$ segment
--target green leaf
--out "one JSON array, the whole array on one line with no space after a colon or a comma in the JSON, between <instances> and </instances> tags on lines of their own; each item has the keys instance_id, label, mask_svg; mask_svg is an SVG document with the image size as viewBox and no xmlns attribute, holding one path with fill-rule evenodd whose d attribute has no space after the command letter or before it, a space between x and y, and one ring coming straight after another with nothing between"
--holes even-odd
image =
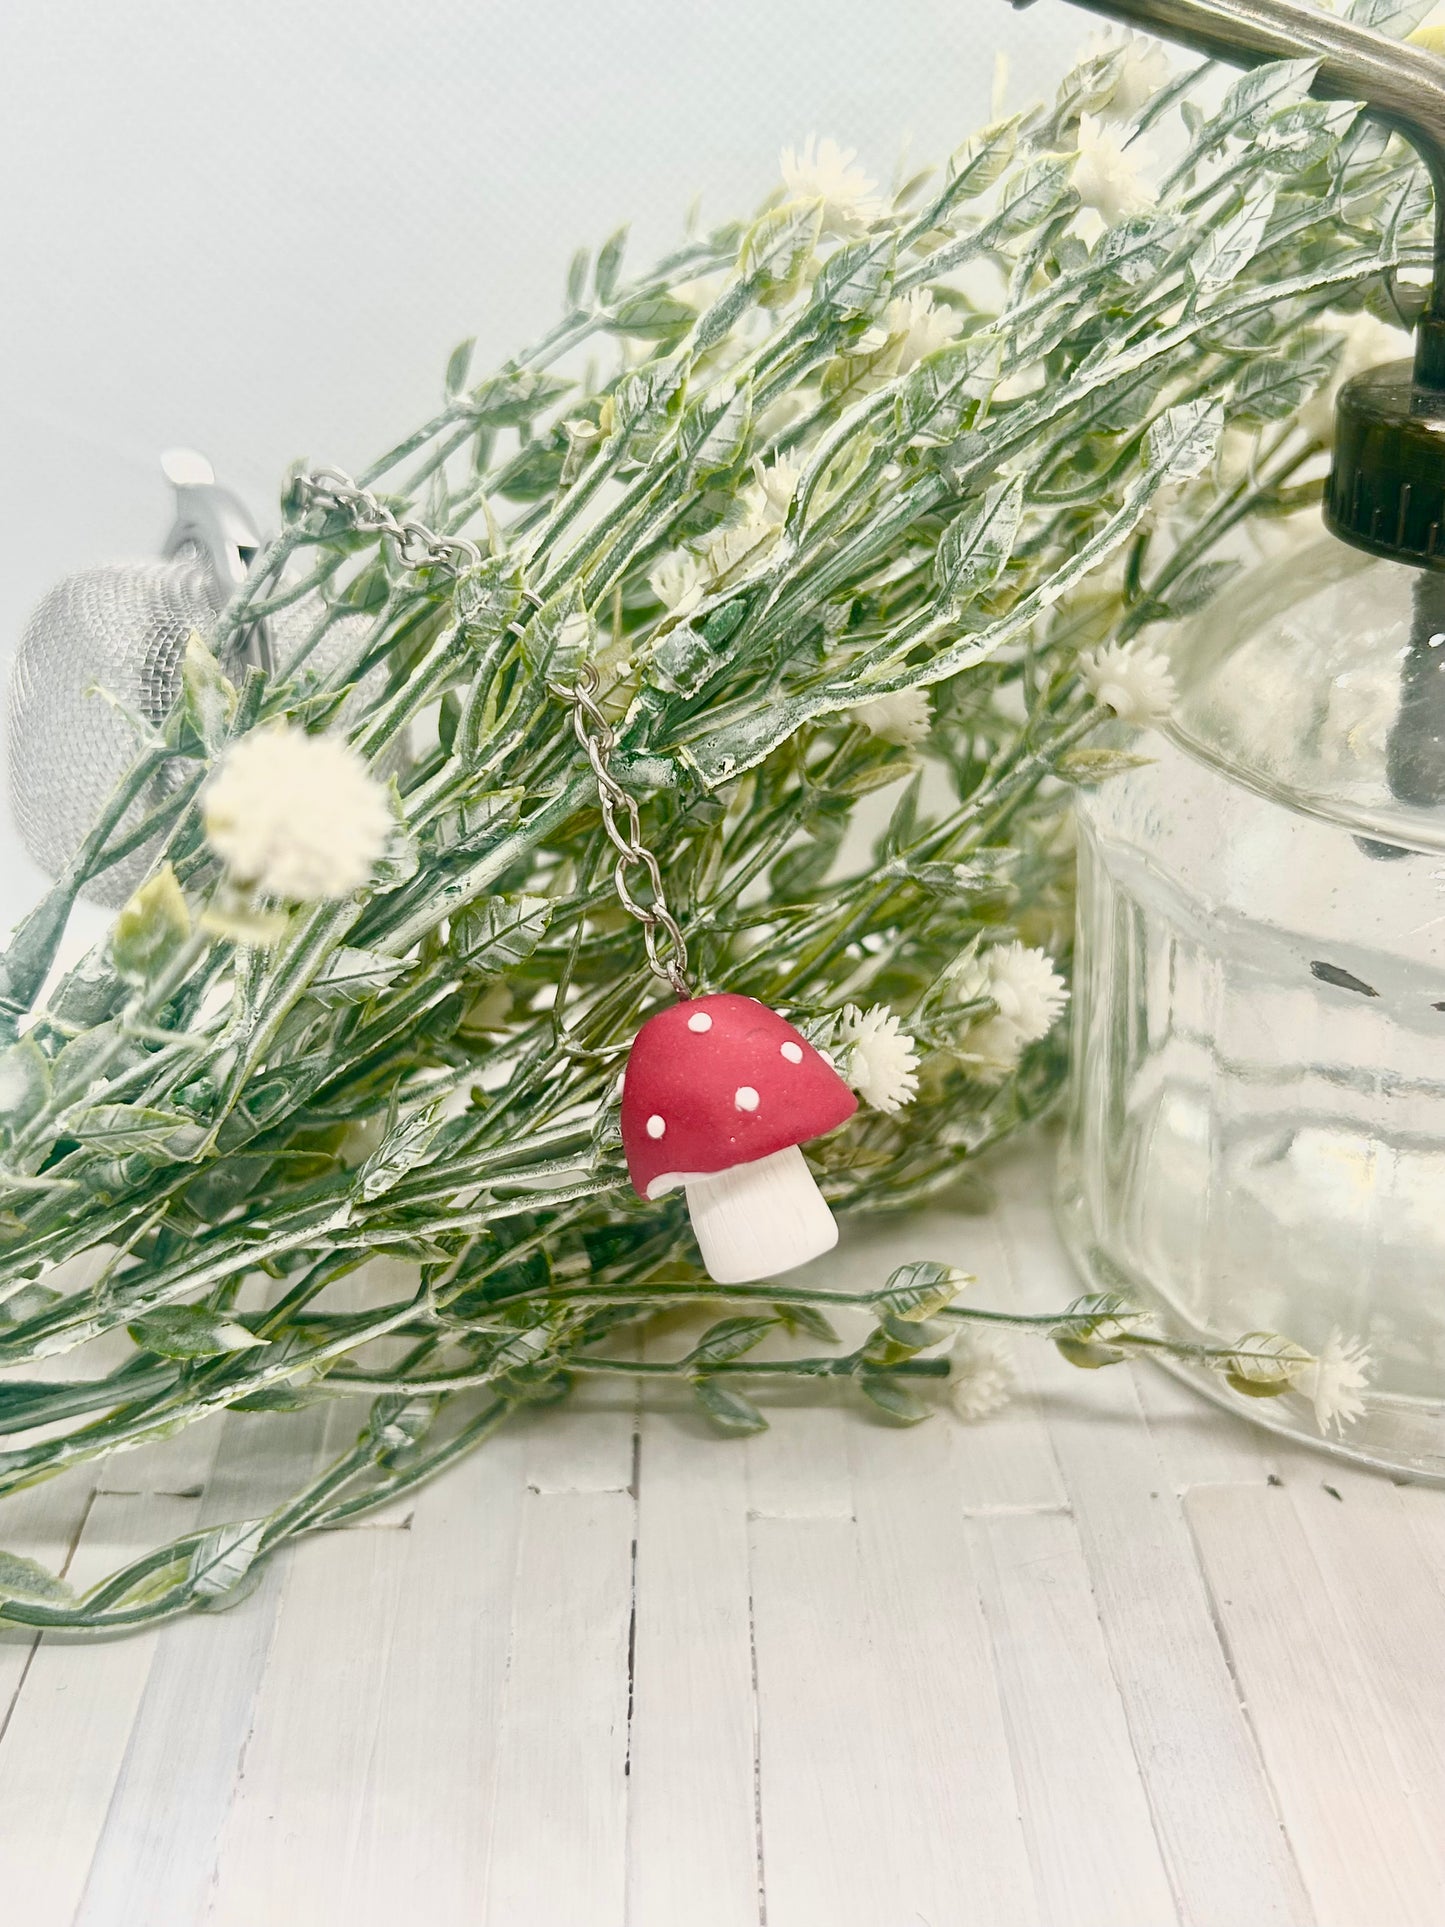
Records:
<instances>
[{"instance_id":1,"label":"green leaf","mask_svg":"<svg viewBox=\"0 0 1445 1927\"><path fill-rule=\"evenodd\" d=\"M700 1378L693 1380L693 1388L699 1403L708 1417L725 1430L740 1435L759 1433L767 1429L767 1422L763 1414L751 1400L715 1379Z\"/></svg>"},{"instance_id":2,"label":"green leaf","mask_svg":"<svg viewBox=\"0 0 1445 1927\"><path fill-rule=\"evenodd\" d=\"M998 208L984 231L990 243L1017 236L1036 227L1063 205L1076 199L1071 182L1072 165L1067 160L1046 158L1029 163L1006 183L1001 193Z\"/></svg>"},{"instance_id":3,"label":"green leaf","mask_svg":"<svg viewBox=\"0 0 1445 1927\"><path fill-rule=\"evenodd\" d=\"M136 982L149 983L158 977L190 936L191 920L186 901L169 861L134 893L117 915L111 938L111 957L120 974Z\"/></svg>"},{"instance_id":4,"label":"green leaf","mask_svg":"<svg viewBox=\"0 0 1445 1927\"><path fill-rule=\"evenodd\" d=\"M365 1002L382 991L408 967L405 960L366 949L340 946L331 954L323 970L310 987L308 996L326 1008Z\"/></svg>"},{"instance_id":5,"label":"green leaf","mask_svg":"<svg viewBox=\"0 0 1445 1927\"><path fill-rule=\"evenodd\" d=\"M1125 751L1103 748L1080 747L1066 752L1055 760L1054 771L1063 781L1084 786L1094 785L1136 768L1147 766L1157 759Z\"/></svg>"},{"instance_id":6,"label":"green leaf","mask_svg":"<svg viewBox=\"0 0 1445 1927\"><path fill-rule=\"evenodd\" d=\"M43 1110L51 1094L51 1066L32 1034L28 1033L23 1039L0 1052L0 1128L13 1137Z\"/></svg>"},{"instance_id":7,"label":"green leaf","mask_svg":"<svg viewBox=\"0 0 1445 1927\"><path fill-rule=\"evenodd\" d=\"M941 594L956 608L984 593L1001 575L1011 556L1021 517L1024 487L1022 476L996 484L981 501L971 504L942 532L935 555L934 578Z\"/></svg>"},{"instance_id":8,"label":"green leaf","mask_svg":"<svg viewBox=\"0 0 1445 1927\"><path fill-rule=\"evenodd\" d=\"M1238 574L1243 565L1235 558L1204 561L1187 572L1167 590L1168 615L1175 618L1194 613L1208 604L1224 585Z\"/></svg>"},{"instance_id":9,"label":"green leaf","mask_svg":"<svg viewBox=\"0 0 1445 1927\"><path fill-rule=\"evenodd\" d=\"M715 1366L743 1355L755 1347L767 1333L776 1328L777 1320L773 1315L740 1315L722 1319L713 1325L686 1356L683 1364L701 1369Z\"/></svg>"},{"instance_id":10,"label":"green leaf","mask_svg":"<svg viewBox=\"0 0 1445 1927\"><path fill-rule=\"evenodd\" d=\"M823 1343L836 1344L840 1342L839 1335L831 1322L817 1306L804 1303L787 1304L779 1303L772 1307L781 1325L788 1331L796 1330Z\"/></svg>"},{"instance_id":11,"label":"green leaf","mask_svg":"<svg viewBox=\"0 0 1445 1927\"><path fill-rule=\"evenodd\" d=\"M610 304L616 289L628 235L628 227L624 225L615 231L604 243L598 252L593 280L597 302L603 306Z\"/></svg>"},{"instance_id":12,"label":"green leaf","mask_svg":"<svg viewBox=\"0 0 1445 1927\"><path fill-rule=\"evenodd\" d=\"M1187 271L1199 301L1203 304L1236 281L1259 250L1274 208L1275 190L1271 184L1250 194L1236 213L1225 221L1207 225L1198 243L1188 257Z\"/></svg>"},{"instance_id":13,"label":"green leaf","mask_svg":"<svg viewBox=\"0 0 1445 1927\"><path fill-rule=\"evenodd\" d=\"M257 1348L270 1343L250 1331L244 1324L204 1305L163 1306L141 1316L127 1327L130 1337L139 1348L169 1358L181 1360L208 1358Z\"/></svg>"},{"instance_id":14,"label":"green leaf","mask_svg":"<svg viewBox=\"0 0 1445 1927\"><path fill-rule=\"evenodd\" d=\"M750 229L739 252L739 272L753 284L759 300L771 306L787 298L798 289L814 256L821 228L822 206L816 199L788 202L765 212Z\"/></svg>"},{"instance_id":15,"label":"green leaf","mask_svg":"<svg viewBox=\"0 0 1445 1927\"><path fill-rule=\"evenodd\" d=\"M180 723L209 753L216 753L228 738L231 722L236 713L237 693L201 636L193 630L188 638L182 664L182 695L175 713Z\"/></svg>"},{"instance_id":16,"label":"green leaf","mask_svg":"<svg viewBox=\"0 0 1445 1927\"><path fill-rule=\"evenodd\" d=\"M373 1408L372 1428L379 1460L386 1465L394 1465L405 1455L411 1452L426 1435L435 1421L441 1404L437 1397L423 1396L406 1400L398 1409L387 1409L378 1424L377 1408ZM391 1408L392 1400L378 1401L378 1407Z\"/></svg>"},{"instance_id":17,"label":"green leaf","mask_svg":"<svg viewBox=\"0 0 1445 1927\"><path fill-rule=\"evenodd\" d=\"M680 623L659 640L653 649L651 665L652 679L664 690L685 697L693 696L721 666L722 660L703 634L686 623Z\"/></svg>"},{"instance_id":18,"label":"green leaf","mask_svg":"<svg viewBox=\"0 0 1445 1927\"><path fill-rule=\"evenodd\" d=\"M357 1194L362 1200L372 1201L388 1192L405 1174L423 1161L446 1121L439 1106L433 1105L404 1116L388 1131L377 1148L360 1167L356 1183Z\"/></svg>"},{"instance_id":19,"label":"green leaf","mask_svg":"<svg viewBox=\"0 0 1445 1927\"><path fill-rule=\"evenodd\" d=\"M929 1318L950 1304L959 1292L974 1281L971 1274L934 1261L915 1261L894 1271L874 1301L878 1310L916 1321Z\"/></svg>"},{"instance_id":20,"label":"green leaf","mask_svg":"<svg viewBox=\"0 0 1445 1927\"><path fill-rule=\"evenodd\" d=\"M1151 473L1165 483L1176 483L1194 479L1213 458L1223 426L1223 411L1219 401L1200 398L1172 407L1152 425L1148 438L1148 459Z\"/></svg>"},{"instance_id":21,"label":"green leaf","mask_svg":"<svg viewBox=\"0 0 1445 1927\"><path fill-rule=\"evenodd\" d=\"M1317 56L1269 62L1246 73L1233 83L1216 113L1203 128L1200 145L1207 150L1231 135L1246 136L1259 130L1278 107L1299 102L1306 97L1320 64Z\"/></svg>"},{"instance_id":22,"label":"green leaf","mask_svg":"<svg viewBox=\"0 0 1445 1927\"><path fill-rule=\"evenodd\" d=\"M1015 150L1020 117L1014 117L991 124L970 137L951 159L945 185L923 217L929 227L938 224L958 205L981 196L998 183L1012 158Z\"/></svg>"},{"instance_id":23,"label":"green leaf","mask_svg":"<svg viewBox=\"0 0 1445 1927\"><path fill-rule=\"evenodd\" d=\"M864 1395L875 1405L893 1419L905 1425L917 1424L931 1415L931 1407L915 1393L888 1377L870 1373L858 1375L856 1382Z\"/></svg>"},{"instance_id":24,"label":"green leaf","mask_svg":"<svg viewBox=\"0 0 1445 1927\"><path fill-rule=\"evenodd\" d=\"M1126 1354L1118 1349L1066 1336L1061 1336L1054 1339L1056 1349L1066 1361L1080 1369L1098 1369L1120 1362Z\"/></svg>"},{"instance_id":25,"label":"green leaf","mask_svg":"<svg viewBox=\"0 0 1445 1927\"><path fill-rule=\"evenodd\" d=\"M4 1299L0 1304L0 1326L21 1324L48 1311L62 1300L63 1294L51 1287L36 1283L28 1285Z\"/></svg>"},{"instance_id":26,"label":"green leaf","mask_svg":"<svg viewBox=\"0 0 1445 1927\"><path fill-rule=\"evenodd\" d=\"M564 682L573 678L581 661L589 652L593 632L575 580L557 591L527 621L521 639L522 654L528 668L536 678Z\"/></svg>"},{"instance_id":27,"label":"green leaf","mask_svg":"<svg viewBox=\"0 0 1445 1927\"><path fill-rule=\"evenodd\" d=\"M217 1600L234 1592L251 1571L260 1552L269 1521L261 1517L221 1525L206 1533L192 1551L186 1577L198 1599Z\"/></svg>"},{"instance_id":28,"label":"green leaf","mask_svg":"<svg viewBox=\"0 0 1445 1927\"><path fill-rule=\"evenodd\" d=\"M727 474L738 466L747 449L752 423L752 390L745 385L718 402L696 409L684 423L682 451L689 458L691 478L696 481L704 481Z\"/></svg>"},{"instance_id":29,"label":"green leaf","mask_svg":"<svg viewBox=\"0 0 1445 1927\"><path fill-rule=\"evenodd\" d=\"M612 333L646 339L670 340L686 332L696 319L694 309L664 291L643 292L626 300L605 324Z\"/></svg>"},{"instance_id":30,"label":"green leaf","mask_svg":"<svg viewBox=\"0 0 1445 1927\"><path fill-rule=\"evenodd\" d=\"M1313 1355L1300 1345L1272 1331L1254 1331L1245 1334L1238 1342L1235 1353L1228 1361L1226 1375L1232 1385L1252 1396L1274 1395L1290 1389L1301 1373L1314 1362Z\"/></svg>"},{"instance_id":31,"label":"green leaf","mask_svg":"<svg viewBox=\"0 0 1445 1927\"><path fill-rule=\"evenodd\" d=\"M813 303L843 318L876 314L881 309L886 299L892 276L891 254L869 238L836 249L823 264L814 281L812 292Z\"/></svg>"},{"instance_id":32,"label":"green leaf","mask_svg":"<svg viewBox=\"0 0 1445 1927\"><path fill-rule=\"evenodd\" d=\"M100 1104L69 1119L68 1130L88 1151L115 1158L141 1153L157 1157L175 1156L184 1159L194 1155L203 1134L193 1118L177 1112L130 1104Z\"/></svg>"},{"instance_id":33,"label":"green leaf","mask_svg":"<svg viewBox=\"0 0 1445 1927\"><path fill-rule=\"evenodd\" d=\"M1304 358L1265 357L1251 364L1242 374L1228 403L1228 412L1232 418L1252 423L1280 420L1290 415L1319 388L1329 373L1328 357Z\"/></svg>"},{"instance_id":34,"label":"green leaf","mask_svg":"<svg viewBox=\"0 0 1445 1927\"><path fill-rule=\"evenodd\" d=\"M30 1558L0 1550L0 1602L7 1600L59 1605L68 1604L74 1597L72 1587Z\"/></svg>"},{"instance_id":35,"label":"green leaf","mask_svg":"<svg viewBox=\"0 0 1445 1927\"><path fill-rule=\"evenodd\" d=\"M1344 16L1354 24L1397 38L1403 38L1422 22L1432 10L1434 0L1352 0Z\"/></svg>"},{"instance_id":36,"label":"green leaf","mask_svg":"<svg viewBox=\"0 0 1445 1927\"><path fill-rule=\"evenodd\" d=\"M554 904L550 898L523 894L486 898L465 908L451 923L450 950L471 975L496 975L529 957L550 925Z\"/></svg>"},{"instance_id":37,"label":"green leaf","mask_svg":"<svg viewBox=\"0 0 1445 1927\"><path fill-rule=\"evenodd\" d=\"M453 349L446 365L444 385L447 398L458 396L465 388L475 345L475 337L468 337Z\"/></svg>"},{"instance_id":38,"label":"green leaf","mask_svg":"<svg viewBox=\"0 0 1445 1927\"><path fill-rule=\"evenodd\" d=\"M574 254L570 262L565 285L565 301L568 309L575 309L581 305L591 256L586 248L580 248Z\"/></svg>"}]
</instances>

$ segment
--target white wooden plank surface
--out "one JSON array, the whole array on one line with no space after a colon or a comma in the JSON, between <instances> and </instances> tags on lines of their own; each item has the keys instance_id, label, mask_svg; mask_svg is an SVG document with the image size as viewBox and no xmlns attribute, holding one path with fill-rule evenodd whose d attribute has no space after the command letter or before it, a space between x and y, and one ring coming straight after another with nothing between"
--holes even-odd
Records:
<instances>
[{"instance_id":1,"label":"white wooden plank surface","mask_svg":"<svg viewBox=\"0 0 1445 1927\"><path fill-rule=\"evenodd\" d=\"M497 1771L489 1819L489 1859L484 1919L536 1927L622 1927L625 1915L626 1786L629 1646L635 1506L630 1493L611 1491L528 1493L523 1499L507 1680L502 1703Z\"/></svg>"},{"instance_id":2,"label":"white wooden plank surface","mask_svg":"<svg viewBox=\"0 0 1445 1927\"><path fill-rule=\"evenodd\" d=\"M1049 1424L1087 1558L1109 1655L1182 1918L1190 1927L1299 1926L1310 1919L1309 1907L1216 1629L1215 1608L1200 1572L1190 1534L1141 1412L1133 1378L1126 1370L1078 1372L1045 1346L1039 1352L1039 1383L1049 1402ZM1004 1220L1011 1237L1020 1296L1064 1305L1076 1289L1034 1175L1016 1165L1003 1177Z\"/></svg>"},{"instance_id":3,"label":"white wooden plank surface","mask_svg":"<svg viewBox=\"0 0 1445 1927\"><path fill-rule=\"evenodd\" d=\"M149 1927L181 1927L202 1917L215 1867L219 1836L230 1805L268 1659L288 1565L284 1560L266 1571L255 1593L225 1613L195 1617L169 1626L160 1637L77 1917L80 1924L144 1919ZM211 1524L260 1515L302 1483L320 1453L325 1413L314 1410L270 1417L230 1413L224 1420L218 1459L199 1509L198 1523Z\"/></svg>"},{"instance_id":4,"label":"white wooden plank surface","mask_svg":"<svg viewBox=\"0 0 1445 1927\"><path fill-rule=\"evenodd\" d=\"M893 1430L855 1401L819 1390L768 1400L772 1431L744 1442L711 1437L687 1399L599 1381L567 1408L529 1414L437 1484L355 1528L301 1543L236 1611L97 1646L0 1634L0 1919L34 1927L341 1927L859 1927L1408 1927L1445 1918L1445 1494L1378 1481L1251 1428L1145 1367L1085 1375L1020 1337L1020 1396L994 1421ZM137 1548L195 1522L261 1512L355 1426L354 1411L229 1420L192 1439L120 1458L0 1503L0 1542L86 1582ZM998 1162L999 1206L984 1217L939 1212L855 1229L814 1275L859 1290L910 1257L936 1256L978 1273L975 1303L1056 1306L1077 1293L1048 1218L1048 1159L1038 1147Z\"/></svg>"},{"instance_id":5,"label":"white wooden plank surface","mask_svg":"<svg viewBox=\"0 0 1445 1927\"><path fill-rule=\"evenodd\" d=\"M1233 1661L1322 1927L1354 1927L1378 1921L1384 1927L1437 1927L1445 1907L1445 1830L1439 1798L1438 1760L1421 1801L1400 1759L1401 1742L1416 1760L1439 1745L1424 1729L1439 1719L1439 1694L1428 1678L1440 1649L1439 1598L1431 1612L1419 1583L1409 1583L1403 1603L1383 1584L1372 1589L1371 1611L1363 1620L1333 1591L1300 1523L1291 1490L1212 1487L1191 1494L1186 1504L1223 1617ZM1418 1615L1424 1616L1426 1637L1413 1651L1410 1698L1401 1693L1401 1657L1391 1649Z\"/></svg>"},{"instance_id":6,"label":"white wooden plank surface","mask_svg":"<svg viewBox=\"0 0 1445 1927\"><path fill-rule=\"evenodd\" d=\"M0 1748L0 1886L6 1920L32 1927L65 1927L74 1917L122 1764L159 1635L148 1633L83 1645L51 1636L42 1639L22 1682ZM93 1584L149 1546L186 1532L195 1520L195 1503L184 1499L100 1495L90 1508L69 1574L78 1589Z\"/></svg>"},{"instance_id":7,"label":"white wooden plank surface","mask_svg":"<svg viewBox=\"0 0 1445 1927\"><path fill-rule=\"evenodd\" d=\"M752 1657L746 1461L741 1441L717 1441L697 1414L664 1407L643 1414L639 1487L635 1651L628 1802L627 1927L756 1927L759 1905L759 1863L754 1791L756 1730Z\"/></svg>"},{"instance_id":8,"label":"white wooden plank surface","mask_svg":"<svg viewBox=\"0 0 1445 1927\"><path fill-rule=\"evenodd\" d=\"M1071 1519L1057 1512L989 1518L977 1527L986 1611L992 1633L1028 1847L1047 1927L1115 1927L1124 1920L1164 1927L1177 1917L1142 1778L1099 1622L1085 1558Z\"/></svg>"},{"instance_id":9,"label":"white wooden plank surface","mask_svg":"<svg viewBox=\"0 0 1445 1927\"><path fill-rule=\"evenodd\" d=\"M961 1430L941 1423L906 1433L875 1423L855 1426L850 1437L864 1622L868 1630L885 1718L879 1744L887 1801L887 1832L864 1834L858 1845L880 1855L885 1883L900 1863L909 1869L898 1894L898 1918L916 1917L960 1927L993 1927L996 1922L1054 1924L1036 1896L1003 1697L1005 1689L981 1603L975 1553L959 1496L958 1462L967 1456Z\"/></svg>"}]
</instances>

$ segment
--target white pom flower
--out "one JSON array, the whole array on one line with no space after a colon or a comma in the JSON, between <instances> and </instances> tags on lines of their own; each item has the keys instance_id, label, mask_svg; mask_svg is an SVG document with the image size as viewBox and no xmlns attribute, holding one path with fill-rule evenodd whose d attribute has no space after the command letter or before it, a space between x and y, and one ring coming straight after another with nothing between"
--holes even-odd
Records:
<instances>
[{"instance_id":1,"label":"white pom flower","mask_svg":"<svg viewBox=\"0 0 1445 1927\"><path fill-rule=\"evenodd\" d=\"M896 353L889 353L893 373L906 373L923 359L953 339L960 327L959 318L948 308L937 305L930 290L919 288L889 300L882 319L890 342L896 345Z\"/></svg>"},{"instance_id":2,"label":"white pom flower","mask_svg":"<svg viewBox=\"0 0 1445 1927\"><path fill-rule=\"evenodd\" d=\"M1080 116L1077 159L1073 174L1073 185L1084 207L1095 210L1107 225L1147 210L1157 199L1131 152L1125 150L1117 135L1090 114Z\"/></svg>"},{"instance_id":3,"label":"white pom flower","mask_svg":"<svg viewBox=\"0 0 1445 1927\"><path fill-rule=\"evenodd\" d=\"M1149 36L1126 30L1119 35L1107 33L1096 38L1089 51L1105 56L1117 50L1124 56L1107 102L1100 109L1101 117L1131 120L1169 82L1172 70L1169 58L1161 43Z\"/></svg>"},{"instance_id":4,"label":"white pom flower","mask_svg":"<svg viewBox=\"0 0 1445 1927\"><path fill-rule=\"evenodd\" d=\"M1112 710L1122 721L1138 726L1161 723L1168 720L1178 693L1166 656L1139 641L1112 644L1080 654L1079 667L1088 690L1100 704Z\"/></svg>"},{"instance_id":5,"label":"white pom flower","mask_svg":"<svg viewBox=\"0 0 1445 1927\"><path fill-rule=\"evenodd\" d=\"M1296 423L1310 438L1329 446L1333 439L1335 401L1343 384L1354 377L1377 365L1411 357L1412 337L1403 330L1386 324L1372 314L1365 312L1329 315L1324 319L1331 332L1343 337L1341 352L1328 380L1297 410Z\"/></svg>"},{"instance_id":6,"label":"white pom flower","mask_svg":"<svg viewBox=\"0 0 1445 1927\"><path fill-rule=\"evenodd\" d=\"M366 884L386 849L394 827L387 794L360 756L341 739L282 726L251 731L228 749L202 795L202 810L208 841L235 880L271 896L301 903L345 897Z\"/></svg>"},{"instance_id":7,"label":"white pom flower","mask_svg":"<svg viewBox=\"0 0 1445 1927\"><path fill-rule=\"evenodd\" d=\"M908 689L881 696L847 711L848 718L878 738L905 746L912 746L928 736L932 719L931 700L925 689Z\"/></svg>"},{"instance_id":8,"label":"white pom flower","mask_svg":"<svg viewBox=\"0 0 1445 1927\"><path fill-rule=\"evenodd\" d=\"M764 514L781 526L785 521L802 472L800 465L785 456L778 456L771 465L765 465L759 457L753 467L758 504Z\"/></svg>"},{"instance_id":9,"label":"white pom flower","mask_svg":"<svg viewBox=\"0 0 1445 1927\"><path fill-rule=\"evenodd\" d=\"M706 570L697 557L686 551L680 551L666 558L650 575L649 583L656 597L670 613L680 617L690 613L702 599L706 584Z\"/></svg>"},{"instance_id":10,"label":"white pom flower","mask_svg":"<svg viewBox=\"0 0 1445 1927\"><path fill-rule=\"evenodd\" d=\"M836 1041L836 1054L842 1076L873 1108L892 1114L913 1100L916 1093L918 1056L913 1038L902 1028L898 1016L884 1005L875 1005L865 1012L849 1004L843 1013Z\"/></svg>"},{"instance_id":11,"label":"white pom flower","mask_svg":"<svg viewBox=\"0 0 1445 1927\"><path fill-rule=\"evenodd\" d=\"M780 155L780 170L789 199L821 201L823 230L838 236L856 235L866 229L882 210L872 194L876 184L857 163L856 150L843 148L835 141L810 135L800 151L787 147Z\"/></svg>"},{"instance_id":12,"label":"white pom flower","mask_svg":"<svg viewBox=\"0 0 1445 1927\"><path fill-rule=\"evenodd\" d=\"M1061 1014L1069 996L1065 982L1056 970L1052 958L1041 948L1030 948L1017 941L988 950L985 960L989 974L989 993L997 1007L998 1017L1013 1027L1023 1045L1046 1037Z\"/></svg>"},{"instance_id":13,"label":"white pom flower","mask_svg":"<svg viewBox=\"0 0 1445 1927\"><path fill-rule=\"evenodd\" d=\"M1333 1331L1317 1357L1293 1375L1293 1386L1312 1401L1316 1424L1322 1436L1340 1432L1363 1415L1365 1406L1360 1394L1368 1382L1374 1364L1367 1345L1358 1338L1345 1339L1338 1329Z\"/></svg>"},{"instance_id":14,"label":"white pom flower","mask_svg":"<svg viewBox=\"0 0 1445 1927\"><path fill-rule=\"evenodd\" d=\"M961 1334L952 1347L949 1396L956 1415L966 1422L977 1422L995 1413L1009 1403L1016 1385L1016 1376L1011 1349L1003 1335L971 1330Z\"/></svg>"}]
</instances>

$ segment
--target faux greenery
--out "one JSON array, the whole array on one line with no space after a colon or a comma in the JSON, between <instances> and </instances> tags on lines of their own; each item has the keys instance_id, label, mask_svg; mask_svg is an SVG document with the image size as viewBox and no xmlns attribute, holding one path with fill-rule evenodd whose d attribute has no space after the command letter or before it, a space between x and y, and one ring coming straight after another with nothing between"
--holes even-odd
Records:
<instances>
[{"instance_id":1,"label":"faux greenery","mask_svg":"<svg viewBox=\"0 0 1445 1927\"><path fill-rule=\"evenodd\" d=\"M355 1446L269 1516L194 1534L131 1565L80 1600L24 1560L0 1560L0 1617L37 1626L123 1626L233 1599L281 1543L384 1503L479 1444L521 1402L555 1399L586 1373L679 1374L724 1429L765 1422L739 1386L782 1374L844 1380L901 1421L924 1415L919 1389L950 1371L937 1341L974 1320L1039 1327L1084 1365L1170 1342L1111 1300L1039 1320L953 1302L963 1275L923 1261L859 1297L782 1281L721 1291L700 1273L679 1199L644 1205L628 1190L616 1136L615 1081L628 1041L660 993L614 891L592 783L555 690L590 651L621 730L615 770L637 797L702 988L747 990L825 1039L847 1003L890 1005L922 1053L917 1100L894 1115L868 1108L809 1154L844 1218L947 1194L977 1154L1047 1108L1063 1069L1056 1035L990 1072L969 1042L997 1013L981 957L1011 938L1064 956L1071 922L1068 792L1117 766L1077 659L1200 606L1237 563L1221 550L1247 518L1288 514L1318 499L1318 452L1292 415L1332 374L1340 315L1411 301L1396 272L1428 260L1427 187L1410 157L1348 107L1310 102L1301 63L1174 81L1115 131L1170 147L1158 196L1146 205L1118 152L1089 154L1092 198L1119 219L1080 218L1080 118L1117 107L1128 50L1089 55L1049 105L985 128L944 169L871 206L840 162L844 194L786 193L629 280L620 235L572 265L563 317L544 341L480 380L457 349L438 414L358 478L433 530L469 533L484 559L460 581L283 494L283 530L186 674L186 694L161 738L141 732L136 764L106 817L0 958L4 1018L0 1345L0 1492L229 1407L259 1414L344 1396L366 1401ZM227 741L272 719L340 728L395 785L396 835L368 887L289 910L241 891L208 847L197 797ZM58 982L50 969L78 891L108 863L155 840L157 865L104 944ZM248 622L283 615L330 651L233 690L215 665ZM721 1300L728 1312L681 1361L638 1357L642 1321L688 1300ZM1282 1390L1305 1355L1268 1339L1209 1356L1243 1389ZM851 715L882 696L922 688L935 704L926 740L908 748ZM835 1301L874 1314L863 1344L838 1350L826 1314ZM406 1262L391 1295L340 1283L379 1253ZM124 1330L129 1348L98 1378L84 1349ZM868 843L856 825L878 790L901 784ZM751 1347L779 1331L809 1341L757 1358Z\"/></svg>"}]
</instances>

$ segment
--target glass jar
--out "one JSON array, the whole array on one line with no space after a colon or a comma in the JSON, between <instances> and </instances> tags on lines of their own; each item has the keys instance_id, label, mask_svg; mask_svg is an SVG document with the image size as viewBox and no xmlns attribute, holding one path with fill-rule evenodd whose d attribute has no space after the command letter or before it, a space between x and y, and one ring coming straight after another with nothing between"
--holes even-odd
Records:
<instances>
[{"instance_id":1,"label":"glass jar","mask_svg":"<svg viewBox=\"0 0 1445 1927\"><path fill-rule=\"evenodd\" d=\"M1367 1342L1374 1359L1365 1412L1332 1448L1360 1461L1445 1481L1445 576L1368 556L1327 536L1241 578L1178 636L1171 654L1180 696L1168 732L1130 745L1151 760L1103 783L1081 800L1073 1094L1061 1179L1061 1219L1075 1260L1093 1286L1152 1301L1174 1327L1213 1345L1266 1329L1318 1351L1334 1332ZM1215 1374L1182 1368L1202 1389L1271 1426L1322 1443L1304 1397L1239 1398Z\"/></svg>"}]
</instances>

